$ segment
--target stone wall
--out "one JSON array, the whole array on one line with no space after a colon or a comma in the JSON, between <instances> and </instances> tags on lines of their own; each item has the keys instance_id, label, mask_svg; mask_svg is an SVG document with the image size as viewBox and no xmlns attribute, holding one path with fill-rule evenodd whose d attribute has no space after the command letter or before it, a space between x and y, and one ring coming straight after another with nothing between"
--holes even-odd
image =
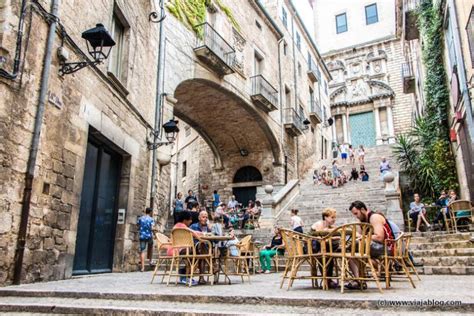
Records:
<instances>
[{"instance_id":1,"label":"stone wall","mask_svg":"<svg viewBox=\"0 0 474 316\"><path fill-rule=\"evenodd\" d=\"M92 132L109 144L123 159L121 174L118 208L126 208L125 225L117 225L116 231L113 269L117 271L136 270L138 260L138 248L136 228L136 219L148 204L151 168L151 153L145 145L154 120L157 49L157 26L148 22L148 15L153 9L150 3L134 4L124 1L115 1L129 24L125 49L128 67L120 87L107 72L107 63L94 68L86 68L72 75L58 76L59 62L54 52L61 44L60 38L56 37L40 144L32 196L22 281L27 282L66 278L71 276L77 233L86 149L89 136ZM13 261L19 224L24 178L38 100L38 94L45 44L48 32L47 22L38 14L33 11L31 22L27 21L28 46L22 64L21 79L14 81L2 80L0 84L2 99L0 103L0 170L0 215L2 224L0 228L0 284L7 284L12 281ZM78 6L68 1L61 1L59 17L66 31L85 52L85 44L79 34L101 21L109 30L114 5L114 0L98 2L91 2L86 6ZM158 170L159 187L155 207L161 212L167 208L169 196L169 166ZM82 59L69 44L65 44L70 53L70 62ZM49 1L42 1L43 6L49 9Z\"/></svg>"}]
</instances>

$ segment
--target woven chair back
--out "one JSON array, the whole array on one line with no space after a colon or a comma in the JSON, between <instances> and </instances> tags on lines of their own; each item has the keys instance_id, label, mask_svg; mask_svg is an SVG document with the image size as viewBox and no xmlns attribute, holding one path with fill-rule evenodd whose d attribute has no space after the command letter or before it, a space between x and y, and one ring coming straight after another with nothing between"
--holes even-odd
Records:
<instances>
[{"instance_id":1,"label":"woven chair back","mask_svg":"<svg viewBox=\"0 0 474 316\"><path fill-rule=\"evenodd\" d=\"M370 256L370 247L371 239L373 232L373 228L371 224L365 223L353 223L347 224L337 227L330 235L334 236L340 236L341 248L340 246L342 255L345 255L363 257Z\"/></svg>"},{"instance_id":2,"label":"woven chair back","mask_svg":"<svg viewBox=\"0 0 474 316\"><path fill-rule=\"evenodd\" d=\"M155 236L157 243L158 248L160 248L161 245L166 244L171 242L170 238L165 235L161 233L157 232L156 234L155 232Z\"/></svg>"},{"instance_id":3,"label":"woven chair back","mask_svg":"<svg viewBox=\"0 0 474 316\"><path fill-rule=\"evenodd\" d=\"M250 251L251 241L252 236L250 235L248 235L244 237L239 241L238 247L241 253L242 252L248 252Z\"/></svg>"},{"instance_id":4,"label":"woven chair back","mask_svg":"<svg viewBox=\"0 0 474 316\"><path fill-rule=\"evenodd\" d=\"M457 200L459 201L454 201L450 203L449 203L448 207L449 207L451 211L468 210L472 209L471 208L471 202L467 200Z\"/></svg>"},{"instance_id":5,"label":"woven chair back","mask_svg":"<svg viewBox=\"0 0 474 316\"><path fill-rule=\"evenodd\" d=\"M297 249L297 246L293 237L293 231L292 231L285 229L280 229L280 231L287 255L289 257L295 256L297 252L296 247Z\"/></svg>"},{"instance_id":6,"label":"woven chair back","mask_svg":"<svg viewBox=\"0 0 474 316\"><path fill-rule=\"evenodd\" d=\"M186 249L188 254L190 249L194 249L194 242L192 233L189 229L183 228L174 228L172 231L171 236L171 240L173 249Z\"/></svg>"}]
</instances>

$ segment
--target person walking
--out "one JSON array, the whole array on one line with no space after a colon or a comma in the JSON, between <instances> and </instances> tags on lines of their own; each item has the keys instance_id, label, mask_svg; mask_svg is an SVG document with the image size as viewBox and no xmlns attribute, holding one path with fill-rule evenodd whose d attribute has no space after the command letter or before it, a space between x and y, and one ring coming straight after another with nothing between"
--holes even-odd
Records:
<instances>
[{"instance_id":1,"label":"person walking","mask_svg":"<svg viewBox=\"0 0 474 316\"><path fill-rule=\"evenodd\" d=\"M140 246L139 244L140 254L140 263L141 267L140 271L143 272L145 271L145 252L148 251L148 258L150 261L152 257L153 237L153 229L155 222L152 216L152 212L153 212L152 208L146 208L145 214L139 217L137 222L139 233L139 238Z\"/></svg>"},{"instance_id":2,"label":"person walking","mask_svg":"<svg viewBox=\"0 0 474 316\"><path fill-rule=\"evenodd\" d=\"M364 165L365 163L365 150L363 146L364 145L360 145L358 149L358 160L360 165Z\"/></svg>"},{"instance_id":3,"label":"person walking","mask_svg":"<svg viewBox=\"0 0 474 316\"><path fill-rule=\"evenodd\" d=\"M173 211L174 223L175 225L178 221L178 217L180 212L184 211L184 205L183 194L180 192L178 192L177 196L173 204Z\"/></svg>"},{"instance_id":4,"label":"person walking","mask_svg":"<svg viewBox=\"0 0 474 316\"><path fill-rule=\"evenodd\" d=\"M301 233L303 233L303 224L304 226L302 219L296 214L298 214L298 210L296 209L292 209L291 212L291 224L293 231Z\"/></svg>"},{"instance_id":5,"label":"person walking","mask_svg":"<svg viewBox=\"0 0 474 316\"><path fill-rule=\"evenodd\" d=\"M217 190L214 190L212 197L213 209L214 212L216 209L220 204L221 203L220 199L220 195L219 195Z\"/></svg>"}]
</instances>

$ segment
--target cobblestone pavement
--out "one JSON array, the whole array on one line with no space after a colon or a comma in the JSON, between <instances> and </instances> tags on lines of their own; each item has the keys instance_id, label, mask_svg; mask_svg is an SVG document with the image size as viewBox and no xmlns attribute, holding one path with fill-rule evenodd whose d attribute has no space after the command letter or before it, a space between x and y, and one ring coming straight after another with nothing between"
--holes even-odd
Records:
<instances>
[{"instance_id":1,"label":"cobblestone pavement","mask_svg":"<svg viewBox=\"0 0 474 316\"><path fill-rule=\"evenodd\" d=\"M213 286L205 285L191 287L160 284L155 278L155 284L150 284L151 272L138 273L117 273L73 278L68 280L11 286L0 289L0 304L18 304L68 306L72 305L99 308L131 308L138 312L145 310L156 310L174 312L185 311L192 314L206 311L210 313L239 314L319 314L323 313L342 314L349 312L354 315L380 314L389 315L411 314L435 315L437 310L430 306L388 307L394 301L410 302L404 304L418 304L422 301L437 301L456 300L462 302L464 309L448 309L451 314L474 312L474 276L449 276L445 275L421 276L423 280L417 282L417 288L413 289L408 282L393 282L392 288L380 293L374 283L369 284L368 290L347 292L342 294L337 290L324 291L312 288L308 280L295 280L293 287L289 290L279 288L280 275L274 274L252 276L251 283L241 283L240 278L233 277L231 285L218 284ZM20 297L19 293L26 293L44 293L30 297ZM170 297L181 297L181 301L170 301Z\"/></svg>"}]
</instances>

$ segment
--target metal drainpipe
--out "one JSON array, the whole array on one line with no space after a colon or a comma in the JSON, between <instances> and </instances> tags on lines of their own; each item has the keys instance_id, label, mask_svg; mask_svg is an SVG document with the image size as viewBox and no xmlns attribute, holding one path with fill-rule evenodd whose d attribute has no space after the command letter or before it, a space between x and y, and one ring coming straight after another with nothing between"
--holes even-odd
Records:
<instances>
[{"instance_id":1,"label":"metal drainpipe","mask_svg":"<svg viewBox=\"0 0 474 316\"><path fill-rule=\"evenodd\" d=\"M161 139L161 116L163 104L163 96L162 89L163 91L164 73L164 47L164 26L163 28L164 19L159 24L159 41L158 54L157 77L157 81L155 107L155 119L153 139L154 144ZM157 156L157 152L158 148L154 148L152 154L152 173L151 177L150 200L150 207L153 208L154 204L155 197L156 191L155 185L157 170L156 172ZM165 13L164 8L163 0L160 0L160 8L163 19Z\"/></svg>"},{"instance_id":2,"label":"metal drainpipe","mask_svg":"<svg viewBox=\"0 0 474 316\"><path fill-rule=\"evenodd\" d=\"M23 0L21 6L20 17L18 27L18 32L16 42L15 58L14 58L12 74L8 72L4 69L0 69L0 77L2 77L11 80L15 80L19 74L20 62L21 55L22 49L23 27L26 14L26 4L27 0Z\"/></svg>"},{"instance_id":3,"label":"metal drainpipe","mask_svg":"<svg viewBox=\"0 0 474 316\"><path fill-rule=\"evenodd\" d=\"M294 78L294 82L295 104L294 109L297 114L298 114L298 97L297 93L298 89L297 82L296 56L296 52L295 35L294 24L294 20L292 17L292 37L293 59L293 63L294 69L293 67ZM298 178L299 176L298 171L299 147L298 136L296 136L296 157L295 161L296 171L296 177Z\"/></svg>"},{"instance_id":4,"label":"metal drainpipe","mask_svg":"<svg viewBox=\"0 0 474 316\"><path fill-rule=\"evenodd\" d=\"M21 278L24 253L30 208L33 181L34 179L34 173L39 147L42 124L45 108L45 101L48 88L49 77L52 59L52 55L53 47L56 35L56 30L58 22L57 16L59 7L59 0L52 0L51 9L51 15L55 17L51 22L45 50L44 63L40 84L40 89L38 107L35 119L32 144L30 148L26 174L25 175L25 186L23 191L21 217L16 249L15 254L15 262L13 283L17 285L20 284Z\"/></svg>"},{"instance_id":5,"label":"metal drainpipe","mask_svg":"<svg viewBox=\"0 0 474 316\"><path fill-rule=\"evenodd\" d=\"M283 84L282 77L281 50L281 43L282 43L284 39L282 36L282 38L278 40L278 71L280 91L279 95L280 99L280 118L281 126L280 131L281 145L283 153L283 154L286 158L286 154L284 142L284 124L283 119L284 121L283 113L284 109L283 108ZM284 170L285 174L285 184L287 183L286 178L286 173ZM285 168L286 170L286 166L285 164Z\"/></svg>"}]
</instances>

